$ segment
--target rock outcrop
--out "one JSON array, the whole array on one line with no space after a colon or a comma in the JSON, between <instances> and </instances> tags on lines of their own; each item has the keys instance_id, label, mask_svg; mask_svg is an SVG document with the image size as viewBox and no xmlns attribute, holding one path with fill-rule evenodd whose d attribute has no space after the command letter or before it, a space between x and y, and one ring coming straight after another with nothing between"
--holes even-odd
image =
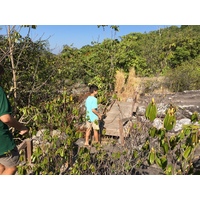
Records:
<instances>
[{"instance_id":1,"label":"rock outcrop","mask_svg":"<svg viewBox=\"0 0 200 200\"><path fill-rule=\"evenodd\" d=\"M191 117L194 112L196 112L200 115L200 90L191 91L187 91L170 94L149 94L145 96L141 96L138 103L137 115L140 116L145 116L145 110L148 104L149 103L150 103L153 97L157 106L158 113L156 118L153 123L156 128L160 128L162 125L162 119L164 118L167 108L171 105L176 108L176 125L172 131L177 132L181 130L182 129L182 125L187 124L191 124Z\"/></svg>"}]
</instances>

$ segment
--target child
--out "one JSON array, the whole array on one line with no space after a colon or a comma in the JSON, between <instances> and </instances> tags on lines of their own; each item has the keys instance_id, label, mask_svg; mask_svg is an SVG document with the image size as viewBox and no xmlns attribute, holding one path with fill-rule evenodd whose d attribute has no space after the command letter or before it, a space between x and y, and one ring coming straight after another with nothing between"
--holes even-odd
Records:
<instances>
[{"instance_id":1,"label":"child","mask_svg":"<svg viewBox=\"0 0 200 200\"><path fill-rule=\"evenodd\" d=\"M101 120L101 114L97 111L98 107L97 98L95 96L97 95L98 91L98 87L95 85L91 85L89 88L90 95L87 98L85 103L86 109L86 127L87 127L85 139L85 146L89 146L89 137L91 133L93 127L94 135L94 140L97 144L99 142L98 135L99 125L98 120Z\"/></svg>"},{"instance_id":2,"label":"child","mask_svg":"<svg viewBox=\"0 0 200 200\"><path fill-rule=\"evenodd\" d=\"M20 156L12 134L9 129L9 127L13 127L21 132L18 133L22 135L23 135L29 132L28 128L21 123L16 120L11 114L11 108L10 103L4 91L0 85L0 175L13 175L15 174L17 170L17 166L19 163L19 158ZM3 66L0 65L0 76L3 75L4 71Z\"/></svg>"}]
</instances>

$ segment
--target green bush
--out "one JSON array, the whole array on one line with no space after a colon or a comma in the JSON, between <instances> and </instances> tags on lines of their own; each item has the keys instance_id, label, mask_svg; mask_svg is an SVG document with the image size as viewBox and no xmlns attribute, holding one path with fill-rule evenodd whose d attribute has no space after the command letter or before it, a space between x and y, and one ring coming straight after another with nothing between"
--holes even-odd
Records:
<instances>
[{"instance_id":1,"label":"green bush","mask_svg":"<svg viewBox=\"0 0 200 200\"><path fill-rule=\"evenodd\" d=\"M174 92L181 92L185 90L196 90L200 89L200 57L197 57L199 58L189 61L185 62L181 65L174 69L168 72L167 76L166 77L169 89L173 91Z\"/></svg>"}]
</instances>

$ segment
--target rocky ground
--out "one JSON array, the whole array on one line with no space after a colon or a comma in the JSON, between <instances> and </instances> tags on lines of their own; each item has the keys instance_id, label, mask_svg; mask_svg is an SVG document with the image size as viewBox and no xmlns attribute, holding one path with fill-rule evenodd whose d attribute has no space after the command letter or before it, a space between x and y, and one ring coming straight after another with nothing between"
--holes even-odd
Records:
<instances>
[{"instance_id":1,"label":"rocky ground","mask_svg":"<svg viewBox=\"0 0 200 200\"><path fill-rule=\"evenodd\" d=\"M146 106L150 103L152 98L154 98L157 106L158 112L157 118L154 121L152 125L159 129L162 125L163 117L164 119L166 109L172 104L176 109L176 125L172 131L170 131L170 134L175 134L182 130L182 126L186 124L191 124L191 116L196 110L200 115L200 90L191 91L187 91L175 93L170 92L166 89L164 89L165 81L162 77L158 77L153 79L149 78L140 79L141 85L140 91L141 89L140 95L138 101L138 105L136 113L134 113L133 119L135 120L136 118L142 122L145 121L145 112ZM121 150L123 151L123 147L121 146L120 142L117 137L111 137L107 136L102 138L102 143L103 147L106 151L113 152ZM162 174L158 167L155 165L151 165L153 166L146 168L144 165L142 170L137 172L137 174ZM76 84L71 92L75 95L79 95L88 91L88 87L84 85ZM200 148L198 148L195 153L196 160L194 163L196 169L200 168L200 162L199 158L200 154ZM85 139L81 138L75 143L81 148L84 144L84 140ZM112 143L108 144L109 139L114 140L115 144L113 145ZM96 150L93 146L91 149L91 153L95 153ZM142 137L138 139L142 141Z\"/></svg>"},{"instance_id":2,"label":"rocky ground","mask_svg":"<svg viewBox=\"0 0 200 200\"><path fill-rule=\"evenodd\" d=\"M191 91L187 91L175 93L161 94L163 93L154 93L141 96L140 96L139 100L139 104L137 112L138 113L136 114L142 118L144 118L145 110L146 106L150 103L152 98L154 98L157 106L158 112L158 117L154 120L153 125L157 128L161 128L162 126L162 122L165 115L165 112L169 105L173 105L176 109L176 124L173 130L171 130L169 134L173 135L177 133L182 130L182 126L185 125L191 124L191 117L194 112L197 112L200 116L200 90L193 90ZM199 173L200 163L200 147L196 149L194 157L194 165L197 174ZM150 174L155 172L150 170Z\"/></svg>"},{"instance_id":3,"label":"rocky ground","mask_svg":"<svg viewBox=\"0 0 200 200\"><path fill-rule=\"evenodd\" d=\"M162 126L162 121L165 114L166 109L168 108L170 104L176 107L176 116L177 120L176 125L170 134L175 134L182 129L183 124L191 124L191 116L195 111L200 114L200 90L195 91L186 91L178 93L149 93L145 95L140 95L140 98L138 100L138 105L136 113L134 113L133 119L138 119L141 121L145 120L145 112L146 106L150 103L152 98L154 98L157 106L158 112L158 117L154 120L153 125L158 128ZM112 138L112 142L108 144L109 138L107 137L102 137L102 147L108 152L113 152L122 151L125 149L121 145L117 137ZM143 165L141 169L136 172L133 172L133 174L144 174L155 175L162 174L162 171L155 165L148 167ZM194 164L196 170L196 174L200 173L199 172L200 166L200 148L196 148ZM34 146L40 145L42 143L41 138L41 131L37 133L34 139ZM84 139L80 138L76 143L77 146L82 147L84 144ZM95 147L91 147L91 153L95 153L96 151ZM142 142L142 135L140 139ZM124 146L127 148L127 145ZM63 169L63 171L65 170L67 169Z\"/></svg>"},{"instance_id":4,"label":"rocky ground","mask_svg":"<svg viewBox=\"0 0 200 200\"><path fill-rule=\"evenodd\" d=\"M163 125L163 121L167 108L171 105L176 108L176 124L174 128L169 132L169 135L173 135L178 133L178 132L182 130L183 125L188 125L192 123L191 121L191 117L194 112L196 112L200 115L200 90L197 90L193 91L187 91L176 93L170 93L166 94L160 93L154 93L145 95L141 95L139 99L138 100L138 107L136 112L133 117L135 121L135 117L141 121L145 121L145 110L147 106L151 101L153 97L155 101L157 106L158 112L157 118L153 121L153 126L157 128L158 129L162 127ZM140 174L162 174L162 171L155 165L150 166L152 167L148 167L141 170L143 172L137 172ZM200 165L200 147L196 149L194 157L194 166L197 172L198 173L199 173ZM111 147L104 147L108 150L113 151L113 146L109 146ZM115 147L116 149L119 147L115 146Z\"/></svg>"}]
</instances>

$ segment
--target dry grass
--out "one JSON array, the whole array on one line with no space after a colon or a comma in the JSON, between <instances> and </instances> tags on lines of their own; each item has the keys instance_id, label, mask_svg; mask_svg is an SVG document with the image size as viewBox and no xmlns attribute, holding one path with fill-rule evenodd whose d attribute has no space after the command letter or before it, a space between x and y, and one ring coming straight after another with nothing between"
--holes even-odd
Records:
<instances>
[{"instance_id":1,"label":"dry grass","mask_svg":"<svg viewBox=\"0 0 200 200\"><path fill-rule=\"evenodd\" d=\"M119 96L122 92L125 84L125 75L123 71L120 70L116 72L115 79L116 80L115 85L115 91Z\"/></svg>"},{"instance_id":2,"label":"dry grass","mask_svg":"<svg viewBox=\"0 0 200 200\"><path fill-rule=\"evenodd\" d=\"M136 94L134 93L138 91L140 83L140 79L137 79L135 74L135 70L136 69L132 68L129 73L128 78L126 84L125 90L124 91L123 96L125 96L125 98L132 97L134 96L132 95Z\"/></svg>"},{"instance_id":3,"label":"dry grass","mask_svg":"<svg viewBox=\"0 0 200 200\"><path fill-rule=\"evenodd\" d=\"M134 68L132 68L129 73L126 81L126 76L124 72L122 71L117 71L115 78L116 79L115 86L115 92L116 92L119 99L119 100L124 101L125 101L129 98L133 98L135 94L135 92L138 92L139 87L140 83L140 79L139 79L136 77Z\"/></svg>"},{"instance_id":4,"label":"dry grass","mask_svg":"<svg viewBox=\"0 0 200 200\"><path fill-rule=\"evenodd\" d=\"M115 91L119 100L122 101L127 101L127 99L134 98L134 95L137 93L138 96L136 97L138 100L141 94L146 94L144 95L151 93L164 94L171 93L167 87L166 86L166 81L164 77L136 77L135 71L133 67L129 72L128 76L122 71L117 71L115 78L116 81L115 86Z\"/></svg>"}]
</instances>

